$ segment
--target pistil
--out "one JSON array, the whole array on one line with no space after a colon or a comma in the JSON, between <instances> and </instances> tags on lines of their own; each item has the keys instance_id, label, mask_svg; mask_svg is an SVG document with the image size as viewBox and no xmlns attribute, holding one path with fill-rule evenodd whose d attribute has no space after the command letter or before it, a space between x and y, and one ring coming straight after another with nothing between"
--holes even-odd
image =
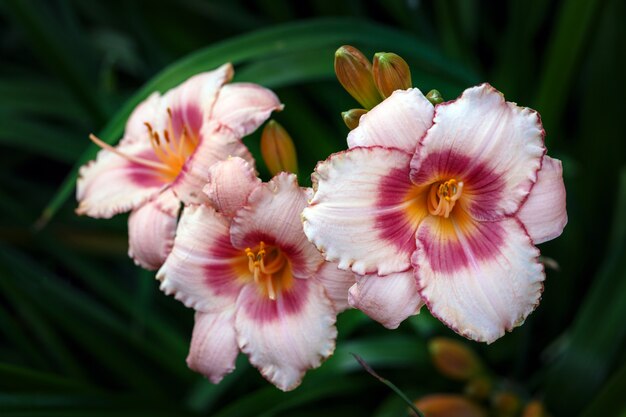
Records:
<instances>
[{"instance_id":1,"label":"pistil","mask_svg":"<svg viewBox=\"0 0 626 417\"><path fill-rule=\"evenodd\" d=\"M459 182L454 179L450 179L450 180L437 184L432 185L429 192L427 205L430 214L448 218L454 207L457 200L461 197L463 188L463 182Z\"/></svg>"}]
</instances>

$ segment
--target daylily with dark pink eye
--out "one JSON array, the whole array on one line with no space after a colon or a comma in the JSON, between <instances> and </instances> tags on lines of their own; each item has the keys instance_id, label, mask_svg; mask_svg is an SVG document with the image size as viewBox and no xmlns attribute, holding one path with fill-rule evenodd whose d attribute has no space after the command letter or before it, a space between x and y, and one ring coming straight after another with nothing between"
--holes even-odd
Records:
<instances>
[{"instance_id":1,"label":"daylily with dark pink eye","mask_svg":"<svg viewBox=\"0 0 626 417\"><path fill-rule=\"evenodd\" d=\"M350 303L391 329L407 317L418 312L424 302L433 314L457 332L471 339L491 342L522 323L539 302L543 287L544 271L538 260L539 252L535 245L559 236L567 221L561 163L545 155L544 133L538 113L505 101L502 95L487 83L467 90L456 100L433 107L418 89L399 90L362 117L359 126L348 135L349 150L334 155L318 165L313 176L315 195L303 214L305 234L332 261L338 261L340 267L362 275L350 290Z\"/></svg>"},{"instance_id":2,"label":"daylily with dark pink eye","mask_svg":"<svg viewBox=\"0 0 626 417\"><path fill-rule=\"evenodd\" d=\"M303 233L300 217L312 190L299 187L295 175L280 173L268 183L261 183L248 163L239 157L216 163L210 170L210 181L204 189L210 201L217 209L204 205L193 205L186 208L181 217L172 251L156 277L162 281L161 289L197 311L191 346L187 362L192 369L202 373L215 383L232 370L239 350L243 351L267 379L282 390L291 390L299 384L306 370L317 366L334 351L336 334L335 322L337 313L347 308L347 291L355 283L354 274L338 269L336 264L326 262Z\"/></svg>"},{"instance_id":3,"label":"daylily with dark pink eye","mask_svg":"<svg viewBox=\"0 0 626 417\"><path fill-rule=\"evenodd\" d=\"M91 139L102 148L96 159L81 168L77 185L78 213L93 217L108 218L118 213L132 210L129 222L129 255L140 265L148 269L158 269L171 249L181 203L202 203L208 201L201 190L205 183L208 170L211 165L230 156L240 156L254 165L254 160L240 139L253 131L268 118L272 111L281 109L282 105L271 91L254 84L240 83L225 85L233 76L232 65L226 64L215 70L194 76L162 96L155 92L134 110L127 123L124 137L116 147L111 146L92 135Z\"/></svg>"}]
</instances>

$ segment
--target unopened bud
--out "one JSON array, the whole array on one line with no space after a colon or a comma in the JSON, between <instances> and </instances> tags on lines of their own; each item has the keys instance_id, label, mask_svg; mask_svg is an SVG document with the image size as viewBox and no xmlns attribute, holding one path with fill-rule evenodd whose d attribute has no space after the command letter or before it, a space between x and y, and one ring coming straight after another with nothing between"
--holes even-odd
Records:
<instances>
[{"instance_id":1,"label":"unopened bud","mask_svg":"<svg viewBox=\"0 0 626 417\"><path fill-rule=\"evenodd\" d=\"M436 105L442 103L444 100L441 94L438 90L434 89L427 93L426 98L432 103L430 104Z\"/></svg>"},{"instance_id":2,"label":"unopened bud","mask_svg":"<svg viewBox=\"0 0 626 417\"><path fill-rule=\"evenodd\" d=\"M522 413L521 417L548 417L548 414L541 402L537 400L533 400L526 405Z\"/></svg>"},{"instance_id":3,"label":"unopened bud","mask_svg":"<svg viewBox=\"0 0 626 417\"><path fill-rule=\"evenodd\" d=\"M274 120L270 120L266 125L262 133L260 146L262 156L271 174L274 175L280 172L289 172L297 174L298 168L295 146L290 136L284 128Z\"/></svg>"},{"instance_id":4,"label":"unopened bud","mask_svg":"<svg viewBox=\"0 0 626 417\"><path fill-rule=\"evenodd\" d=\"M482 372L482 365L476 354L462 343L452 339L442 337L438 337L429 342L429 350L433 359L434 364L441 374L455 380L465 381Z\"/></svg>"},{"instance_id":5,"label":"unopened bud","mask_svg":"<svg viewBox=\"0 0 626 417\"><path fill-rule=\"evenodd\" d=\"M377 89L372 76L372 68L368 59L357 49L348 45L344 45L335 52L335 57L334 66L336 75L339 81L346 91L364 107L369 110L382 101L382 99Z\"/></svg>"},{"instance_id":6,"label":"unopened bud","mask_svg":"<svg viewBox=\"0 0 626 417\"><path fill-rule=\"evenodd\" d=\"M409 67L405 60L396 54L392 53L379 52L374 55L373 66L372 72L374 81L379 91L384 98L389 97L396 89L404 90L412 87L411 75Z\"/></svg>"},{"instance_id":7,"label":"unopened bud","mask_svg":"<svg viewBox=\"0 0 626 417\"><path fill-rule=\"evenodd\" d=\"M481 400L485 399L490 395L492 388L493 384L491 379L486 375L480 375L470 379L465 387L465 394L468 396L477 400Z\"/></svg>"},{"instance_id":8,"label":"unopened bud","mask_svg":"<svg viewBox=\"0 0 626 417\"><path fill-rule=\"evenodd\" d=\"M498 393L493 396L492 401L493 408L497 417L512 417L516 416L519 411L521 407L521 403L520 399L515 393L503 391Z\"/></svg>"},{"instance_id":9,"label":"unopened bud","mask_svg":"<svg viewBox=\"0 0 626 417\"><path fill-rule=\"evenodd\" d=\"M487 412L482 407L460 395L446 394L433 394L421 398L415 402L416 407L427 417L487 417Z\"/></svg>"},{"instance_id":10,"label":"unopened bud","mask_svg":"<svg viewBox=\"0 0 626 417\"><path fill-rule=\"evenodd\" d=\"M351 109L341 113L343 120L347 127L351 130L355 129L359 125L359 121L362 115L367 113L367 110L363 109Z\"/></svg>"}]
</instances>

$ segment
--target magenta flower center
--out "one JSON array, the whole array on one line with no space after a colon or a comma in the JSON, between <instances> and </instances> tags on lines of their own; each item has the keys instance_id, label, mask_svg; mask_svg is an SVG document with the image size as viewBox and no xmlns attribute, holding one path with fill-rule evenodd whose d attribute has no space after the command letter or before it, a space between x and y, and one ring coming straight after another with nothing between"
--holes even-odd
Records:
<instances>
[{"instance_id":1,"label":"magenta flower center","mask_svg":"<svg viewBox=\"0 0 626 417\"><path fill-rule=\"evenodd\" d=\"M430 214L448 218L454 207L457 200L461 197L463 188L463 182L460 182L455 179L451 179L447 181L435 183L431 185L427 201L428 210Z\"/></svg>"},{"instance_id":2,"label":"magenta flower center","mask_svg":"<svg viewBox=\"0 0 626 417\"><path fill-rule=\"evenodd\" d=\"M283 251L281 251L277 246L267 245L262 240L255 250L248 248L245 249L245 253L248 258L248 267L249 271L253 276L254 282L263 294L272 300L276 300L277 294L291 286L293 277L289 260Z\"/></svg>"}]
</instances>

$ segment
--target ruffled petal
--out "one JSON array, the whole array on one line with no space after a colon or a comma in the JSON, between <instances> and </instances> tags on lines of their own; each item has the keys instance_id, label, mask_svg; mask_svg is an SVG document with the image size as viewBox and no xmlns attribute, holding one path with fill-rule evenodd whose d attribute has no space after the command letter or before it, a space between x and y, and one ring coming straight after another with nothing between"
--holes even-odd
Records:
<instances>
[{"instance_id":1,"label":"ruffled petal","mask_svg":"<svg viewBox=\"0 0 626 417\"><path fill-rule=\"evenodd\" d=\"M275 302L261 295L254 285L245 286L237 300L236 328L238 344L242 351L248 355L251 363L258 368L264 377L283 391L290 391L298 386L306 370L318 367L324 359L330 356L334 351L337 332L334 325L336 320L335 311L331 301L327 298L321 285L313 280L294 279L294 283L288 291L281 292Z\"/></svg>"},{"instance_id":2,"label":"ruffled petal","mask_svg":"<svg viewBox=\"0 0 626 417\"><path fill-rule=\"evenodd\" d=\"M161 281L161 290L182 302L188 307L207 313L219 312L234 302L242 286L242 275L249 275L247 258L243 252L233 248L230 243L229 222L212 208L204 206L188 206L184 210L179 222L172 251L157 274L157 279Z\"/></svg>"},{"instance_id":3,"label":"ruffled petal","mask_svg":"<svg viewBox=\"0 0 626 417\"><path fill-rule=\"evenodd\" d=\"M476 222L469 217L450 219L430 216L421 223L417 235L417 249L412 258L420 293L432 314L458 333L470 339L491 343L503 335L505 330L509 331L523 323L525 319L538 305L543 287L544 273L542 265L538 261L539 251L535 248L520 222L512 217L499 222Z\"/></svg>"},{"instance_id":4,"label":"ruffled petal","mask_svg":"<svg viewBox=\"0 0 626 417\"><path fill-rule=\"evenodd\" d=\"M242 159L237 157L233 157L224 161L218 162L210 168L208 178L208 183L203 190L207 195L212 205L222 214L230 217L234 216L235 212L244 206L252 190L260 185L261 181L256 175L253 168L249 163Z\"/></svg>"},{"instance_id":5,"label":"ruffled petal","mask_svg":"<svg viewBox=\"0 0 626 417\"><path fill-rule=\"evenodd\" d=\"M180 209L180 203L171 190L167 189L151 201L133 211L129 217L128 225L129 239L129 255L137 265L149 270L156 270L162 265L173 246L178 214Z\"/></svg>"},{"instance_id":6,"label":"ruffled petal","mask_svg":"<svg viewBox=\"0 0 626 417\"><path fill-rule=\"evenodd\" d=\"M218 98L213 108L211 115L211 119L231 129L239 139L255 131L270 115L274 111L278 111L282 110L283 106L277 96L270 90L255 84L247 83L235 83L224 86L221 90Z\"/></svg>"},{"instance_id":7,"label":"ruffled petal","mask_svg":"<svg viewBox=\"0 0 626 417\"><path fill-rule=\"evenodd\" d=\"M380 275L404 271L410 268L410 257L415 248L415 230L420 219L428 213L425 205L414 204L414 188L409 179L409 164L411 155L399 150L376 147L354 149L335 154L317 166L313 178L315 193L308 208L304 210L303 217L305 234L330 261L338 261L340 269L349 269L361 275L376 272Z\"/></svg>"},{"instance_id":8,"label":"ruffled petal","mask_svg":"<svg viewBox=\"0 0 626 417\"><path fill-rule=\"evenodd\" d=\"M308 278L317 271L323 262L323 258L315 248L306 238L303 232L301 220L301 214L310 196L310 190L299 187L295 174L280 173L271 180L254 189L248 198L247 205L238 211L232 222L231 235L233 246L242 250L248 247L256 247L262 240L265 244L278 246L287 256L291 265L293 275L297 278Z\"/></svg>"},{"instance_id":9,"label":"ruffled petal","mask_svg":"<svg viewBox=\"0 0 626 417\"><path fill-rule=\"evenodd\" d=\"M131 161L108 150L100 150L97 155L96 160L88 163L80 168L77 184L77 198L79 205L75 212L98 218L109 218L116 214L137 208L154 196L166 186L167 180L158 169ZM139 157L156 163L158 162L148 142L136 142L117 147L121 152L132 157Z\"/></svg>"},{"instance_id":10,"label":"ruffled petal","mask_svg":"<svg viewBox=\"0 0 626 417\"><path fill-rule=\"evenodd\" d=\"M349 308L350 306L348 302L348 291L352 285L356 282L356 275L349 271L338 269L337 264L333 262L325 262L315 276L315 279L322 284L328 297L333 303L337 313L341 312Z\"/></svg>"},{"instance_id":11,"label":"ruffled petal","mask_svg":"<svg viewBox=\"0 0 626 417\"><path fill-rule=\"evenodd\" d=\"M373 146L394 147L410 153L414 152L420 140L432 124L434 111L434 107L416 87L406 90L397 90L388 98L361 117L358 127L351 131L347 138L349 148L361 146Z\"/></svg>"},{"instance_id":12,"label":"ruffled petal","mask_svg":"<svg viewBox=\"0 0 626 417\"><path fill-rule=\"evenodd\" d=\"M203 125L199 146L186 162L178 176L172 184L172 188L178 197L186 204L210 204L208 197L202 190L208 180L209 170L213 164L231 157L240 157L254 167L254 159L247 148L231 130L213 123Z\"/></svg>"},{"instance_id":13,"label":"ruffled petal","mask_svg":"<svg viewBox=\"0 0 626 417\"><path fill-rule=\"evenodd\" d=\"M214 384L219 383L225 375L235 370L235 361L239 351L236 338L234 316L235 309L231 307L220 313L211 314L196 312L195 317L195 323L189 353L186 361L189 368L204 375Z\"/></svg>"},{"instance_id":14,"label":"ruffled petal","mask_svg":"<svg viewBox=\"0 0 626 417\"><path fill-rule=\"evenodd\" d=\"M516 215L522 222L535 245L554 239L561 234L568 220L566 208L566 193L562 173L562 162L544 155L542 167L538 174L538 178L527 199Z\"/></svg>"},{"instance_id":15,"label":"ruffled petal","mask_svg":"<svg viewBox=\"0 0 626 417\"><path fill-rule=\"evenodd\" d=\"M351 306L359 309L373 319L379 322L389 329L395 329L407 318L418 313L424 304L419 294L413 271L410 271L392 274L382 277L375 275L360 276L349 292L349 302Z\"/></svg>"},{"instance_id":16,"label":"ruffled petal","mask_svg":"<svg viewBox=\"0 0 626 417\"><path fill-rule=\"evenodd\" d=\"M411 178L416 185L424 185L453 178L464 183L463 198L467 203L470 214L477 220L497 220L516 212L527 196L536 179L545 149L543 145L544 131L538 114L534 111L505 101L501 93L486 83L466 90L459 99L436 106L434 123L421 142L411 163Z\"/></svg>"}]
</instances>

